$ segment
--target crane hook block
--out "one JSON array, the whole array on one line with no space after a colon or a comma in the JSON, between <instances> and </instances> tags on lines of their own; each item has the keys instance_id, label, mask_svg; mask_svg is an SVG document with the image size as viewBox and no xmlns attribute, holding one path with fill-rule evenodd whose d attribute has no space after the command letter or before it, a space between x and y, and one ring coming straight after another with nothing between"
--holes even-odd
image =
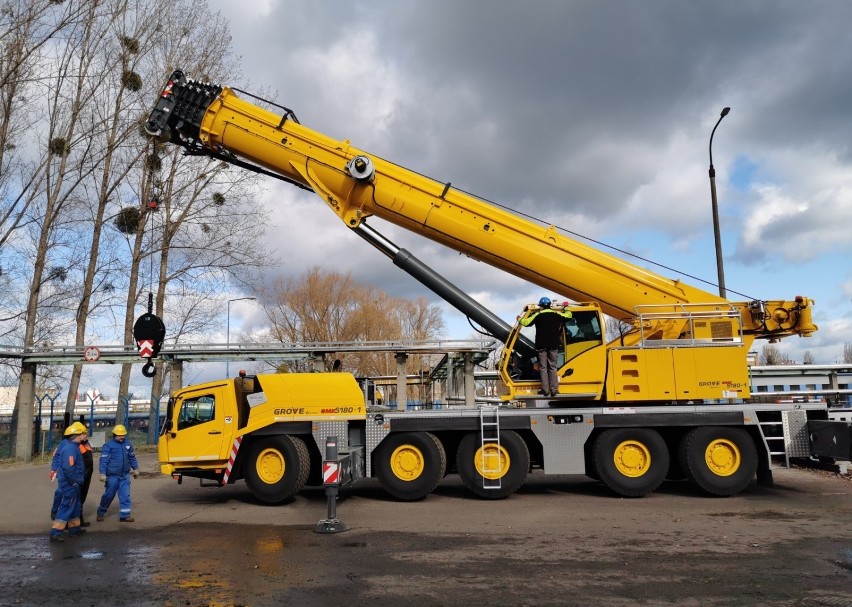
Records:
<instances>
[{"instance_id":1,"label":"crane hook block","mask_svg":"<svg viewBox=\"0 0 852 607\"><path fill-rule=\"evenodd\" d=\"M139 317L134 324L133 335L135 341L141 357L150 359L157 356L165 339L166 331L165 325L159 317L150 312L148 312Z\"/></svg>"}]
</instances>

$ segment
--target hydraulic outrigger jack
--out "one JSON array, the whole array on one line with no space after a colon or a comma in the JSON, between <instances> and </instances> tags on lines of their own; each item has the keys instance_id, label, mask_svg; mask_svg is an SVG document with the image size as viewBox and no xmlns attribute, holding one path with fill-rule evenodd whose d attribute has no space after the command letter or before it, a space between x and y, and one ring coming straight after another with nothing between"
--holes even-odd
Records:
<instances>
[{"instance_id":1,"label":"hydraulic outrigger jack","mask_svg":"<svg viewBox=\"0 0 852 607\"><path fill-rule=\"evenodd\" d=\"M336 517L336 502L339 491L339 486L345 474L344 465L338 455L337 437L327 437L325 458L323 462L323 481L327 498L327 518L320 521L315 529L316 533L336 533L347 531L348 527Z\"/></svg>"}]
</instances>

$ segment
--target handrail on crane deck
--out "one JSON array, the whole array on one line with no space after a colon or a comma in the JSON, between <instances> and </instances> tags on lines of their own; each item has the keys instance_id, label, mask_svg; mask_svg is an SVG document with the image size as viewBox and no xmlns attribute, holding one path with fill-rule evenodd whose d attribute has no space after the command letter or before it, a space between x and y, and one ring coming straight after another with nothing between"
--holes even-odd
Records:
<instances>
[{"instance_id":1,"label":"handrail on crane deck","mask_svg":"<svg viewBox=\"0 0 852 607\"><path fill-rule=\"evenodd\" d=\"M638 318L641 338L640 347L693 347L697 345L706 346L741 346L743 342L743 334L742 319L740 313L733 304L716 302L710 303L693 303L653 304L637 305L635 309ZM660 339L651 339L646 334L646 330L661 323L682 323L686 328L678 338ZM730 334L713 336L711 331L710 337L696 337L696 323L705 323L714 321L724 321L724 327L737 327Z\"/></svg>"}]
</instances>

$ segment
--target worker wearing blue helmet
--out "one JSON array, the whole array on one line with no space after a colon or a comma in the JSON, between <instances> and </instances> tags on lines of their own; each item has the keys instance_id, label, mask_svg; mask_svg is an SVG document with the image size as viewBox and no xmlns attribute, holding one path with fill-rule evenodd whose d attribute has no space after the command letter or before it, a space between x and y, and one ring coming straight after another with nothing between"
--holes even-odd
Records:
<instances>
[{"instance_id":1,"label":"worker wearing blue helmet","mask_svg":"<svg viewBox=\"0 0 852 607\"><path fill-rule=\"evenodd\" d=\"M558 396L559 381L557 373L557 359L558 351L562 345L562 327L565 321L573 316L568 310L556 310L551 308L552 301L547 297L542 297L538 304L539 309L519 322L524 326L536 326L535 343L541 381L541 387L540 394L544 396Z\"/></svg>"}]
</instances>

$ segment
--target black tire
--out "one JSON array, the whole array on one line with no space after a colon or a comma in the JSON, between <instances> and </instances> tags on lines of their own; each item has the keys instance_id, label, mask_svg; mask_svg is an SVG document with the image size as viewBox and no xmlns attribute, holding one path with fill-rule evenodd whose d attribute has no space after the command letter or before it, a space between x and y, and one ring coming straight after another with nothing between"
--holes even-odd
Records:
<instances>
[{"instance_id":1,"label":"black tire","mask_svg":"<svg viewBox=\"0 0 852 607\"><path fill-rule=\"evenodd\" d=\"M248 459L244 465L246 483L251 492L259 501L269 504L279 504L288 500L300 492L305 485L310 468L310 454L303 440L297 437L286 435L278 435L254 441L249 451Z\"/></svg>"},{"instance_id":2,"label":"black tire","mask_svg":"<svg viewBox=\"0 0 852 607\"><path fill-rule=\"evenodd\" d=\"M400 500L411 501L422 499L434 490L446 472L446 455L443 445L435 435L427 432L414 432L410 433L389 434L377 450L376 475L381 485L388 494Z\"/></svg>"},{"instance_id":3,"label":"black tire","mask_svg":"<svg viewBox=\"0 0 852 607\"><path fill-rule=\"evenodd\" d=\"M681 467L690 483L708 494L716 496L731 496L740 492L750 485L756 474L758 462L757 450L753 440L745 429L734 427L717 426L696 427L683 436L679 450L679 459Z\"/></svg>"},{"instance_id":4,"label":"black tire","mask_svg":"<svg viewBox=\"0 0 852 607\"><path fill-rule=\"evenodd\" d=\"M457 452L457 464L458 472L465 486L477 496L488 499L502 499L517 491L524 483L530 467L530 457L528 447L521 437L515 431L502 431L500 435L499 454L496 443L485 443L486 456L500 458L494 473L487 472L487 480L483 475L481 435L477 433L470 433L464 436L459 445Z\"/></svg>"},{"instance_id":5,"label":"black tire","mask_svg":"<svg viewBox=\"0 0 852 607\"><path fill-rule=\"evenodd\" d=\"M593 454L595 468L602 482L615 493L627 497L640 497L652 492L662 483L669 469L670 458L665 441L656 430L641 428L607 429L599 435L595 442Z\"/></svg>"}]
</instances>

